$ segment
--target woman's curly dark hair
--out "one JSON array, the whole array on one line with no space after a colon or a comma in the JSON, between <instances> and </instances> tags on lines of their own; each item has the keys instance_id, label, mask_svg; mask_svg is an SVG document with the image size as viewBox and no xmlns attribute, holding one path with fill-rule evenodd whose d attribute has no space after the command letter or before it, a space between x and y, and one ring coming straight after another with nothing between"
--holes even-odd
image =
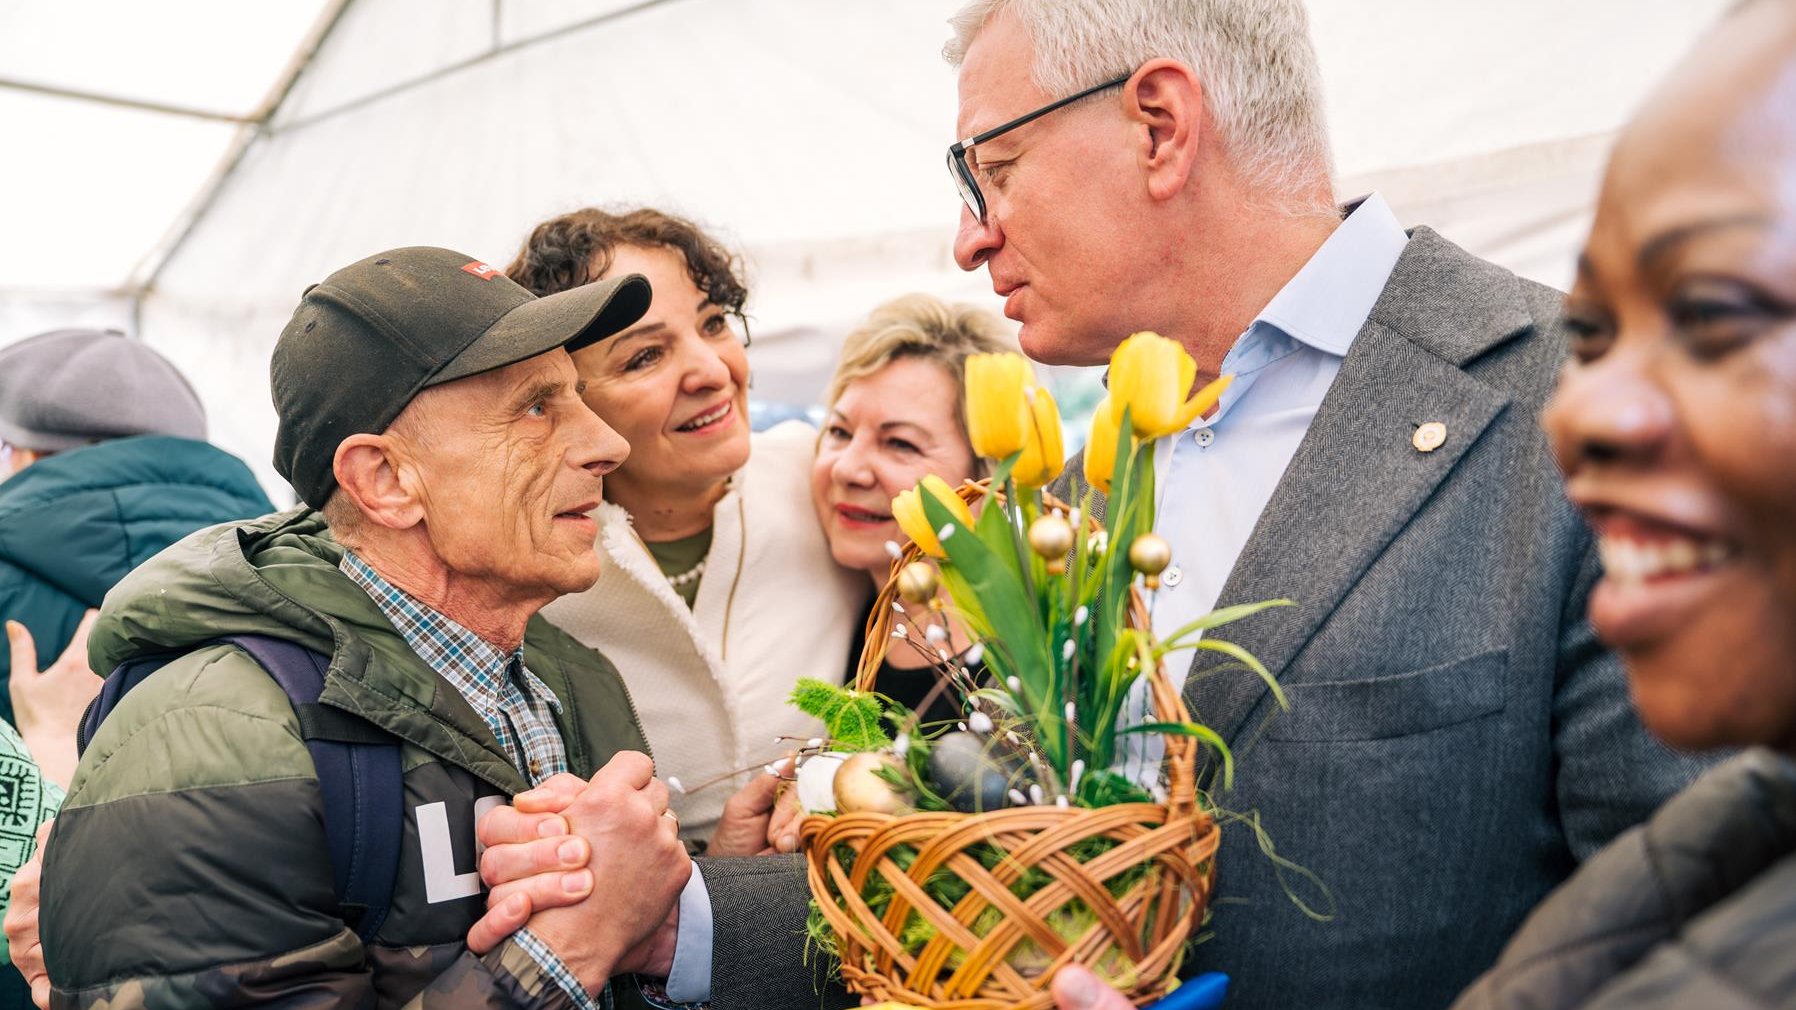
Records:
<instances>
[{"instance_id":1,"label":"woman's curly dark hair","mask_svg":"<svg viewBox=\"0 0 1796 1010\"><path fill-rule=\"evenodd\" d=\"M748 292L738 272L736 257L689 220L652 208L638 208L618 213L589 207L554 217L536 226L505 274L540 298L599 280L611 266L618 246L661 247L681 253L694 284L710 302L741 320Z\"/></svg>"}]
</instances>

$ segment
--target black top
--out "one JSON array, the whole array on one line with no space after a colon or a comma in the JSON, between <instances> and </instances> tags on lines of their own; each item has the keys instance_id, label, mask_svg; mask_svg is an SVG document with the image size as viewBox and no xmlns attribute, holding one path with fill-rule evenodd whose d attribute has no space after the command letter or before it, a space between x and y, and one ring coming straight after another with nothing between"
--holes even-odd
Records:
<instances>
[{"instance_id":1,"label":"black top","mask_svg":"<svg viewBox=\"0 0 1796 1010\"><path fill-rule=\"evenodd\" d=\"M930 692L934 689L942 674L933 666L910 668L897 667L888 660L882 662L876 677L875 691L915 712ZM942 690L921 715L924 724L959 721L965 715L959 690L951 685ZM865 644L865 628L872 604L862 614L847 657L844 683L852 685L855 681ZM984 681L984 668L982 662L970 666L976 683ZM898 647L910 648L899 643L892 643Z\"/></svg>"}]
</instances>

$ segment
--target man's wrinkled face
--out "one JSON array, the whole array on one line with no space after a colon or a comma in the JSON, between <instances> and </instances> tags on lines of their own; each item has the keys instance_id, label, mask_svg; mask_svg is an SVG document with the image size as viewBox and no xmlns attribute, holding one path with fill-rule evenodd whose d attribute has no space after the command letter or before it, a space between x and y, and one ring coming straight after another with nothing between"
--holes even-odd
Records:
<instances>
[{"instance_id":1,"label":"man's wrinkled face","mask_svg":"<svg viewBox=\"0 0 1796 1010\"><path fill-rule=\"evenodd\" d=\"M572 358L559 349L509 366L428 389L417 397L391 429L401 442L400 478L423 504L425 531L438 558L458 578L483 581L503 596L550 599L589 588L599 577L595 521L587 516L601 501L601 478L627 456L629 446L585 405Z\"/></svg>"},{"instance_id":2,"label":"man's wrinkled face","mask_svg":"<svg viewBox=\"0 0 1796 1010\"><path fill-rule=\"evenodd\" d=\"M1022 324L1018 337L1026 354L1045 363L1086 364L1103 363L1119 340L1132 330L1128 307L1139 302L1131 287L1140 281L1139 247L1131 244L1134 203L1141 198L1142 182L1134 167L1128 121L1117 112L1120 91L1112 90L1059 110L973 148L967 156L988 208L983 224L963 206L954 250L957 262L966 271L986 266L994 292L1005 299L1004 314ZM1007 12L988 21L969 49L959 77L960 104L955 136L966 139L1065 96L1044 93L1031 82L1032 45L1024 28Z\"/></svg>"}]
</instances>

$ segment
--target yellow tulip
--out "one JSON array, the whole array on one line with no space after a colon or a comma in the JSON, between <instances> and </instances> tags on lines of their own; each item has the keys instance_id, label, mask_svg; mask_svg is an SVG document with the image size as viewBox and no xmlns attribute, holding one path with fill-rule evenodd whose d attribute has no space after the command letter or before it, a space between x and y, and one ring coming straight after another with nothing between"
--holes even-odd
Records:
<instances>
[{"instance_id":1,"label":"yellow tulip","mask_svg":"<svg viewBox=\"0 0 1796 1010\"><path fill-rule=\"evenodd\" d=\"M1196 363L1180 344L1145 330L1131 335L1118 346L1111 359L1108 382L1110 397L1119 413L1126 407L1134 433L1141 438L1159 438L1180 431L1215 404L1233 376L1222 377L1187 398L1196 375Z\"/></svg>"},{"instance_id":2,"label":"yellow tulip","mask_svg":"<svg viewBox=\"0 0 1796 1010\"><path fill-rule=\"evenodd\" d=\"M936 530L928 518L920 494L926 491L953 514L960 528L970 530L975 522L970 509L945 481L934 475L926 475L916 488L903 491L892 500L892 513L901 530L926 553L937 558L946 558L946 553L941 544Z\"/></svg>"},{"instance_id":3,"label":"yellow tulip","mask_svg":"<svg viewBox=\"0 0 1796 1010\"><path fill-rule=\"evenodd\" d=\"M1092 417L1090 433L1084 452L1084 472L1087 483L1105 493L1109 493L1116 460L1116 449L1119 438L1120 420L1117 407L1107 398L1099 403Z\"/></svg>"},{"instance_id":4,"label":"yellow tulip","mask_svg":"<svg viewBox=\"0 0 1796 1010\"><path fill-rule=\"evenodd\" d=\"M1033 374L1027 359L1015 353L969 355L965 364L966 413L969 439L975 452L982 456L1001 461L1018 452L1025 444L1028 413L1024 390L1033 383Z\"/></svg>"},{"instance_id":5,"label":"yellow tulip","mask_svg":"<svg viewBox=\"0 0 1796 1010\"><path fill-rule=\"evenodd\" d=\"M1221 396L1232 383L1234 378L1234 374L1225 374L1207 384L1190 398L1182 407L1174 419L1172 426L1164 435L1182 430L1199 417L1211 409L1219 400Z\"/></svg>"},{"instance_id":6,"label":"yellow tulip","mask_svg":"<svg viewBox=\"0 0 1796 1010\"><path fill-rule=\"evenodd\" d=\"M1031 488L1044 486L1059 476L1064 466L1064 445L1060 417L1052 394L1044 387L1031 387L1025 393L1030 420L1026 428L1026 440L1012 472L1014 480L1019 486Z\"/></svg>"}]
</instances>

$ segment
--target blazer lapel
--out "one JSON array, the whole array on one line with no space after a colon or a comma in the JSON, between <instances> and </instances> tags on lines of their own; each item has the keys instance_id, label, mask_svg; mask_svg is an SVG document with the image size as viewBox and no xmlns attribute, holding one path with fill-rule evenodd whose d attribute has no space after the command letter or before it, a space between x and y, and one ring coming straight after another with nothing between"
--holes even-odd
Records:
<instances>
[{"instance_id":1,"label":"blazer lapel","mask_svg":"<svg viewBox=\"0 0 1796 1010\"><path fill-rule=\"evenodd\" d=\"M1280 678L1362 575L1505 408L1507 397L1467 374L1459 365L1533 325L1511 274L1477 260L1424 229L1417 231L1355 343L1223 588L1217 607L1276 598L1291 598L1297 606L1270 611L1217 631L1216 636L1243 646ZM1268 688L1249 671L1219 669L1229 662L1218 653L1198 651L1192 662L1184 695L1194 717L1234 743L1253 711L1269 698ZM1416 428L1431 421L1445 426L1445 442L1428 452L1416 448ZM1469 282L1473 291L1496 296L1497 304L1465 294Z\"/></svg>"}]
</instances>

